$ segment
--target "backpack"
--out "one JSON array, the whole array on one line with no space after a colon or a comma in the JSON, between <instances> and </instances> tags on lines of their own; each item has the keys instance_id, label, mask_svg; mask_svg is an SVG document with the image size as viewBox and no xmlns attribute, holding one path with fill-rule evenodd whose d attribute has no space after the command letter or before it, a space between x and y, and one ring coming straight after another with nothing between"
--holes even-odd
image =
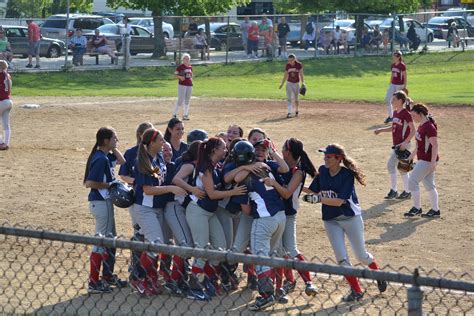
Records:
<instances>
[{"instance_id":1,"label":"backpack","mask_svg":"<svg viewBox=\"0 0 474 316\"><path fill-rule=\"evenodd\" d=\"M314 30L312 22L311 22L307 23L307 24L305 28L305 31L306 33L311 35L312 34Z\"/></svg>"}]
</instances>

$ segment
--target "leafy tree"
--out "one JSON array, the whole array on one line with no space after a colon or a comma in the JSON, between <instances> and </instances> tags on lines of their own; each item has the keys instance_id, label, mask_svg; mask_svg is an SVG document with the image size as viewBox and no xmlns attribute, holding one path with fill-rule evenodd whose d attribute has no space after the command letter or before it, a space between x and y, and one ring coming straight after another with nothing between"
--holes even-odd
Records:
<instances>
[{"instance_id":1,"label":"leafy tree","mask_svg":"<svg viewBox=\"0 0 474 316\"><path fill-rule=\"evenodd\" d=\"M66 13L67 7L67 0L9 0L7 6L6 17L20 17L45 18L52 14L62 13ZM92 11L93 0L70 0L70 12L82 12L87 13Z\"/></svg>"}]
</instances>

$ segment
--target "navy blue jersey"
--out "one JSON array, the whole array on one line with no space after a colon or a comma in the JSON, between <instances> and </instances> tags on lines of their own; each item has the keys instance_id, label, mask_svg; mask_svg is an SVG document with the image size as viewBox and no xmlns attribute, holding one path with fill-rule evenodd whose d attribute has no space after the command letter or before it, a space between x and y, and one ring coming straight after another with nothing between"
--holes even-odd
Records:
<instances>
[{"instance_id":1,"label":"navy blue jersey","mask_svg":"<svg viewBox=\"0 0 474 316\"><path fill-rule=\"evenodd\" d=\"M175 165L173 162L169 162L171 163L166 164L166 175L164 183L164 185L173 185L172 181L176 173L175 169ZM162 195L162 199L159 200L161 201L157 207L159 208L163 208L167 205L165 204L172 201L175 199L175 195L172 193L169 193Z\"/></svg>"},{"instance_id":2,"label":"navy blue jersey","mask_svg":"<svg viewBox=\"0 0 474 316\"><path fill-rule=\"evenodd\" d=\"M297 212L299 208L299 197L300 195L305 182L306 176L306 172L303 171L298 169L294 169L284 174L281 174L281 177L285 186L287 186L290 182L293 176L296 172L301 171L303 174L303 178L296 189L293 193L291 197L285 200L284 199L285 209L285 214L288 215L295 215Z\"/></svg>"},{"instance_id":3,"label":"navy blue jersey","mask_svg":"<svg viewBox=\"0 0 474 316\"><path fill-rule=\"evenodd\" d=\"M189 145L181 141L179 149L177 151L172 145L172 162L173 162L177 161L175 160L182 156L182 154L188 150L189 146Z\"/></svg>"},{"instance_id":4,"label":"navy blue jersey","mask_svg":"<svg viewBox=\"0 0 474 316\"><path fill-rule=\"evenodd\" d=\"M164 162L160 154L155 157L148 156L151 162L153 168L159 168L159 171L153 175L146 174L139 172L138 165L138 160L135 166L135 203L141 205L153 208L158 208L163 207L166 203L166 194L158 195L148 195L143 192L143 186L160 186L165 185L165 181L167 174L166 164Z\"/></svg>"},{"instance_id":5,"label":"navy blue jersey","mask_svg":"<svg viewBox=\"0 0 474 316\"><path fill-rule=\"evenodd\" d=\"M137 145L126 150L124 154L125 162L125 163L120 166L119 172L118 174L122 176L128 176L134 178L135 178L134 172L134 168L137 160L138 152L139 147Z\"/></svg>"},{"instance_id":6,"label":"navy blue jersey","mask_svg":"<svg viewBox=\"0 0 474 316\"><path fill-rule=\"evenodd\" d=\"M86 181L92 181L102 183L106 183L110 182L114 180L114 176L113 169L116 163L116 159L115 155L111 154L107 154L100 150L97 150L93 155L90 164L89 168L89 172ZM88 201L104 200L109 198L109 189L91 189L88 197Z\"/></svg>"},{"instance_id":7,"label":"navy blue jersey","mask_svg":"<svg viewBox=\"0 0 474 316\"><path fill-rule=\"evenodd\" d=\"M219 201L219 205L229 211L230 213L235 214L239 213L241 210L240 202L236 202L235 197L236 196L231 196L230 198L226 198ZM222 171L222 182L224 185L224 189L228 190L232 189L235 185L236 184L228 184L224 182L224 176L228 173L232 171L236 168L236 164L232 161L227 163L226 162L223 166Z\"/></svg>"},{"instance_id":8,"label":"navy blue jersey","mask_svg":"<svg viewBox=\"0 0 474 316\"><path fill-rule=\"evenodd\" d=\"M273 216L279 212L284 211L285 207L283 202L280 196L274 187L268 186L261 182L261 178L251 173L244 183L247 188L247 194L245 195L235 197L235 201L241 204L250 204L252 208L252 217L257 218L268 217ZM268 177L274 178L273 174L269 173Z\"/></svg>"},{"instance_id":9,"label":"navy blue jersey","mask_svg":"<svg viewBox=\"0 0 474 316\"><path fill-rule=\"evenodd\" d=\"M204 199L199 199L194 195L190 195L191 199L197 203L200 207L207 211L211 212L215 212L218 206L219 200L214 200L210 199L207 195ZM204 186L202 179L204 175L204 172L195 170L195 174L198 173L193 182L193 186L195 186L204 191L205 191ZM221 186L221 178L218 171L215 167L212 174L213 181L215 189L219 190Z\"/></svg>"},{"instance_id":10,"label":"navy blue jersey","mask_svg":"<svg viewBox=\"0 0 474 316\"><path fill-rule=\"evenodd\" d=\"M355 190L354 181L354 177L350 170L344 167L334 176L331 176L328 169L324 165L319 167L319 175L314 178L309 188L312 191L316 193L321 193L323 198L337 198L345 200L345 203L338 207L336 206L322 205L322 220L330 220L340 216L345 216L350 217L361 214L361 210Z\"/></svg>"},{"instance_id":11,"label":"navy blue jersey","mask_svg":"<svg viewBox=\"0 0 474 316\"><path fill-rule=\"evenodd\" d=\"M185 196L175 196L175 200L181 205L182 205L185 209L191 200L191 198L189 194ZM178 161L175 164L175 175L178 173L182 166L189 164L192 165L194 171L195 163L196 162L187 162L181 163L181 159L179 159L179 166L177 165ZM192 186L193 186L193 173L191 173L186 180L185 178L186 183Z\"/></svg>"}]
</instances>

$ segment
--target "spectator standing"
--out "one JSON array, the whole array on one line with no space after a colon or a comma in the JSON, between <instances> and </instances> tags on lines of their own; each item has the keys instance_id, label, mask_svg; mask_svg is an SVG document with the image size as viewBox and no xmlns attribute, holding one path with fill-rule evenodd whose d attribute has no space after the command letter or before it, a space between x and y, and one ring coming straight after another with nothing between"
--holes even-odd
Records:
<instances>
[{"instance_id":1,"label":"spectator standing","mask_svg":"<svg viewBox=\"0 0 474 316\"><path fill-rule=\"evenodd\" d=\"M200 28L199 28L198 32L195 37L195 48L200 49L201 53L201 60L209 59L209 56L206 57L206 51L208 52L207 36L206 35L204 32L204 29Z\"/></svg>"},{"instance_id":2,"label":"spectator standing","mask_svg":"<svg viewBox=\"0 0 474 316\"><path fill-rule=\"evenodd\" d=\"M264 55L266 50L267 57L270 57L271 53L270 52L270 45L271 47L273 37L272 34L273 31L272 26L269 25L266 17L263 17L260 25L259 26L259 34L264 37L265 45L265 49L262 50L262 58Z\"/></svg>"},{"instance_id":3,"label":"spectator standing","mask_svg":"<svg viewBox=\"0 0 474 316\"><path fill-rule=\"evenodd\" d=\"M75 31L75 35L70 38L68 47L72 50L73 56L73 64L76 66L81 65L82 67L83 63L83 56L86 51L87 41L86 37L82 35L82 29L78 28Z\"/></svg>"},{"instance_id":4,"label":"spectator standing","mask_svg":"<svg viewBox=\"0 0 474 316\"><path fill-rule=\"evenodd\" d=\"M278 41L280 48L280 52L279 56L283 58L287 58L288 57L287 50L287 36L290 31L290 28L286 21L285 17L281 17L280 22L277 27L278 35Z\"/></svg>"},{"instance_id":5,"label":"spectator standing","mask_svg":"<svg viewBox=\"0 0 474 316\"><path fill-rule=\"evenodd\" d=\"M120 32L122 43L122 52L124 56L126 54L129 59L130 57L130 50L131 40L132 28L128 17L124 17L122 21L122 24L120 24ZM126 38L128 38L128 46L127 48L126 42Z\"/></svg>"},{"instance_id":6,"label":"spectator standing","mask_svg":"<svg viewBox=\"0 0 474 316\"><path fill-rule=\"evenodd\" d=\"M460 39L458 35L458 31L455 22L451 22L450 27L449 26L447 35L448 47L449 48L451 47L451 43L453 43L453 48L459 47Z\"/></svg>"},{"instance_id":7,"label":"spectator standing","mask_svg":"<svg viewBox=\"0 0 474 316\"><path fill-rule=\"evenodd\" d=\"M36 65L34 68L40 68L40 63L39 52L41 35L39 26L30 19L28 21L27 19L28 29L28 40L29 44L28 57L28 63L25 68L33 68L32 62L32 57L35 56L36 60Z\"/></svg>"},{"instance_id":8,"label":"spectator standing","mask_svg":"<svg viewBox=\"0 0 474 316\"><path fill-rule=\"evenodd\" d=\"M307 50L308 50L312 41L314 44L315 39L316 31L315 25L311 19L310 19L306 25L305 28L305 32L302 39L304 42L304 49Z\"/></svg>"},{"instance_id":9,"label":"spectator standing","mask_svg":"<svg viewBox=\"0 0 474 316\"><path fill-rule=\"evenodd\" d=\"M248 47L247 51L249 60L251 58L257 58L258 56L258 50L259 32L259 28L256 21L252 21L248 33Z\"/></svg>"},{"instance_id":10,"label":"spectator standing","mask_svg":"<svg viewBox=\"0 0 474 316\"><path fill-rule=\"evenodd\" d=\"M417 50L421 41L419 37L416 32L414 23L411 23L409 28L407 32L407 37L410 42L411 43L409 45L410 49Z\"/></svg>"},{"instance_id":11,"label":"spectator standing","mask_svg":"<svg viewBox=\"0 0 474 316\"><path fill-rule=\"evenodd\" d=\"M332 43L335 49L337 54L339 54L339 47L341 44L341 37L342 33L338 24L333 32L332 37Z\"/></svg>"},{"instance_id":12,"label":"spectator standing","mask_svg":"<svg viewBox=\"0 0 474 316\"><path fill-rule=\"evenodd\" d=\"M341 33L340 41L340 45L342 45L344 50L344 53L347 54L348 52L348 32L346 30L342 30Z\"/></svg>"},{"instance_id":13,"label":"spectator standing","mask_svg":"<svg viewBox=\"0 0 474 316\"><path fill-rule=\"evenodd\" d=\"M245 51L249 50L248 49L248 35L249 29L251 25L248 15L247 17L244 17L244 21L240 24L240 28L242 32L242 43Z\"/></svg>"}]
</instances>

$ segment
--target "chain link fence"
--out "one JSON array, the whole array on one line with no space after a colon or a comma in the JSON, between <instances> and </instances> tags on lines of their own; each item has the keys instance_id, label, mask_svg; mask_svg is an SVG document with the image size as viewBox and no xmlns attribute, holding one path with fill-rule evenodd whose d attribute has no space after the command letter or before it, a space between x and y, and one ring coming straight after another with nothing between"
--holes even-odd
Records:
<instances>
[{"instance_id":1,"label":"chain link fence","mask_svg":"<svg viewBox=\"0 0 474 316\"><path fill-rule=\"evenodd\" d=\"M186 292L167 291L165 286L162 294L150 297L142 297L128 285L122 288L115 287L112 292L103 294L88 294L89 257L92 245L116 249L115 273L122 279L129 279L130 251L149 251L188 258L194 257L217 260L221 262L255 264L311 271L313 284L318 288L317 296L306 296L304 282L296 277L296 288L284 297L280 297L275 304L262 311L266 313L295 314L355 314L359 315L392 314L414 315L437 314L469 315L474 313L474 285L472 276L467 273L462 274L404 267L398 268L386 266L380 271L336 266L332 260L314 257L308 262L288 260L272 257L260 257L207 249L197 249L130 241L121 238L115 239L7 226L3 224L0 228L0 313L71 314L217 314L251 314L249 307L259 293L247 287L246 276L240 265L235 274L235 286L225 291L219 291L208 301L193 300ZM359 278L365 294L360 301L350 303L342 302L341 298L350 289L344 280L343 275L352 275ZM383 293L379 292L376 280L388 280L388 289ZM165 273L160 272L159 281L166 286ZM221 279L215 283L216 288L224 283ZM166 264L161 263L159 269L163 269Z\"/></svg>"}]
</instances>

